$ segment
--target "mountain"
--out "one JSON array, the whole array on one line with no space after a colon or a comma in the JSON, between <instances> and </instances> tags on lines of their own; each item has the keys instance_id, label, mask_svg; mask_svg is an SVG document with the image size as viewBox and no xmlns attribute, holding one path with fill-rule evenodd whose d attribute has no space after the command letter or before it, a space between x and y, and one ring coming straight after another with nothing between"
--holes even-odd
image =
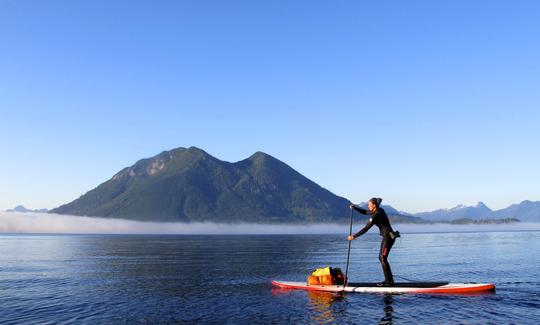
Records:
<instances>
[{"instance_id":1,"label":"mountain","mask_svg":"<svg viewBox=\"0 0 540 325\"><path fill-rule=\"evenodd\" d=\"M463 218L459 219L455 219L450 222L447 223L459 225L473 224L477 225L496 224L504 224L520 222L520 220L518 219L513 218L493 219L477 219L473 220L468 218Z\"/></svg>"},{"instance_id":2,"label":"mountain","mask_svg":"<svg viewBox=\"0 0 540 325\"><path fill-rule=\"evenodd\" d=\"M388 216L389 215L395 215L406 216L410 216L412 215L405 212L400 211L389 205L381 204L380 207L384 209ZM367 209L368 206L368 202L364 202L357 204L357 206Z\"/></svg>"},{"instance_id":3,"label":"mountain","mask_svg":"<svg viewBox=\"0 0 540 325\"><path fill-rule=\"evenodd\" d=\"M405 212L400 211L389 205L381 204L381 208L383 208L390 219L391 223L418 223L416 224L425 223L429 223L429 222L419 217L413 216ZM363 202L357 205L367 210L367 202Z\"/></svg>"},{"instance_id":4,"label":"mountain","mask_svg":"<svg viewBox=\"0 0 540 325\"><path fill-rule=\"evenodd\" d=\"M5 211L8 212L17 212L26 213L30 212L37 213L46 213L49 211L46 209L34 209L36 210L26 209L24 206L20 205L19 205L14 208L15 209L9 209Z\"/></svg>"},{"instance_id":5,"label":"mountain","mask_svg":"<svg viewBox=\"0 0 540 325\"><path fill-rule=\"evenodd\" d=\"M494 211L493 216L497 218L517 218L525 222L540 222L540 201L533 201L525 200L518 204L514 204L504 209Z\"/></svg>"},{"instance_id":6,"label":"mountain","mask_svg":"<svg viewBox=\"0 0 540 325\"><path fill-rule=\"evenodd\" d=\"M514 204L506 208L494 211L487 207L484 203L480 202L475 207L460 205L450 209L440 209L433 211L413 214L413 216L421 218L430 221L439 222L443 221L452 222L450 221L460 222L464 220L480 221L481 220L495 220L518 219L525 222L540 222L540 201L531 201L525 200L518 204Z\"/></svg>"},{"instance_id":7,"label":"mountain","mask_svg":"<svg viewBox=\"0 0 540 325\"><path fill-rule=\"evenodd\" d=\"M474 220L483 219L488 219L492 218L493 211L489 208L482 202L478 202L476 206L469 206L459 205L453 208L449 209L439 209L434 211L418 213L414 214L414 216L427 220L432 221L450 221L458 219L470 219Z\"/></svg>"},{"instance_id":8,"label":"mountain","mask_svg":"<svg viewBox=\"0 0 540 325\"><path fill-rule=\"evenodd\" d=\"M171 221L260 222L271 223L348 222L349 211L347 207L350 203L347 199L337 196L308 179L283 162L263 152L257 152L247 159L233 163L222 161L195 147L165 151L151 158L140 160L130 167L124 168L110 179L72 202L53 209L50 213L122 218L145 221ZM453 208L413 214L400 211L388 205L382 205L393 223L421 223L444 222L472 223L498 219L515 219L540 222L540 202L524 201L504 209L493 211L480 201L476 206L459 205ZM48 212L45 210L28 210L21 206L9 211Z\"/></svg>"},{"instance_id":9,"label":"mountain","mask_svg":"<svg viewBox=\"0 0 540 325\"><path fill-rule=\"evenodd\" d=\"M335 195L302 175L281 161L263 152L257 152L247 159L234 163L222 161L195 147L165 151L151 158L140 160L130 167L124 168L110 179L72 202L51 210L50 213L124 218L145 221L169 221L260 222L347 222L349 200Z\"/></svg>"}]
</instances>

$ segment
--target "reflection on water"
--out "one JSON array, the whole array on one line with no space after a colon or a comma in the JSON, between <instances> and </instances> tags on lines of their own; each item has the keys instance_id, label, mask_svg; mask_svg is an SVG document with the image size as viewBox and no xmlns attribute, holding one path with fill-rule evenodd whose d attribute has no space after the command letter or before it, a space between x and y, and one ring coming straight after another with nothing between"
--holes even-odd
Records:
<instances>
[{"instance_id":1,"label":"reflection on water","mask_svg":"<svg viewBox=\"0 0 540 325\"><path fill-rule=\"evenodd\" d=\"M308 302L309 319L310 323L321 324L338 324L343 314L347 312L346 308L355 308L355 306L347 306L345 298L346 294L344 293L307 291L308 298ZM381 299L382 305L383 316L378 323L382 325L389 325L393 323L393 319L392 315L393 311L393 298L392 294L385 294L383 295L375 295L376 297ZM287 291L282 291L283 293Z\"/></svg>"},{"instance_id":2,"label":"reflection on water","mask_svg":"<svg viewBox=\"0 0 540 325\"><path fill-rule=\"evenodd\" d=\"M343 294L341 293L324 292L310 291L308 294L308 307L310 322L320 324L333 324L337 323L337 319L333 305L343 300Z\"/></svg>"},{"instance_id":3,"label":"reflection on water","mask_svg":"<svg viewBox=\"0 0 540 325\"><path fill-rule=\"evenodd\" d=\"M380 324L392 324L392 317L393 309L392 305L393 301L393 298L391 294L385 294L383 300L384 304L384 315L379 323Z\"/></svg>"}]
</instances>

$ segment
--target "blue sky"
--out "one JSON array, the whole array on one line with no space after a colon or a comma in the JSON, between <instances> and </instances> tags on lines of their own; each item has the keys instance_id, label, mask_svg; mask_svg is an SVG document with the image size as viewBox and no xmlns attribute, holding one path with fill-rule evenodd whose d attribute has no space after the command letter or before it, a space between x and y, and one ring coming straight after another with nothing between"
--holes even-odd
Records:
<instances>
[{"instance_id":1,"label":"blue sky","mask_svg":"<svg viewBox=\"0 0 540 325\"><path fill-rule=\"evenodd\" d=\"M269 153L333 192L357 203L378 195L397 208L412 212L483 202L495 210L526 199L540 200L540 149L540 91L540 2L532 1L86 1L0 1L0 210L22 204L31 208L52 208L75 199L136 161L176 147L198 146L222 160L239 161L258 151Z\"/></svg>"}]
</instances>

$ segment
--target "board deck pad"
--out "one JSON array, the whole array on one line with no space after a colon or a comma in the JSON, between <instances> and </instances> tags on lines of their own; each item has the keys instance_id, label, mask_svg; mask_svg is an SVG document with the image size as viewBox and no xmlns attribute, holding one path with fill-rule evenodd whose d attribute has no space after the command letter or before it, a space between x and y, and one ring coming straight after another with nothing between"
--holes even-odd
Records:
<instances>
[{"instance_id":1,"label":"board deck pad","mask_svg":"<svg viewBox=\"0 0 540 325\"><path fill-rule=\"evenodd\" d=\"M394 287L404 287L425 288L429 288L438 287L450 284L449 282L410 282L408 283L395 283L391 286ZM348 283L347 286L354 287L380 287L375 283Z\"/></svg>"},{"instance_id":2,"label":"board deck pad","mask_svg":"<svg viewBox=\"0 0 540 325\"><path fill-rule=\"evenodd\" d=\"M339 285L307 285L306 282L297 282L275 280L271 282L275 286L286 289L298 289L318 291L337 292L379 293L429 293L460 294L495 291L495 285L490 283L460 283L438 282L419 282L397 283L391 286L379 286L375 283L348 283L347 286Z\"/></svg>"}]
</instances>

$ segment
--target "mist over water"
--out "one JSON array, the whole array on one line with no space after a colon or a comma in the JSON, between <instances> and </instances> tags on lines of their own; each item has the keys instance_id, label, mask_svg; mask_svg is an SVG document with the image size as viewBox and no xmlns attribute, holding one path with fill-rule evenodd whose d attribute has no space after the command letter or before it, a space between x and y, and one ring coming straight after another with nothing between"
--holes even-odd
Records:
<instances>
[{"instance_id":1,"label":"mist over water","mask_svg":"<svg viewBox=\"0 0 540 325\"><path fill-rule=\"evenodd\" d=\"M206 222L185 223L143 222L120 219L116 219L35 213L0 212L0 233L42 233L75 234L205 234L337 234L349 234L349 224L298 224L290 225L237 223L233 224ZM439 224L427 225L405 224L394 224L393 228L403 233L461 232L496 231L509 231L540 230L540 223L519 223L492 225L459 225ZM358 230L364 226L365 220L355 220L353 227L353 232ZM374 227L369 232L376 232L378 228Z\"/></svg>"}]
</instances>

